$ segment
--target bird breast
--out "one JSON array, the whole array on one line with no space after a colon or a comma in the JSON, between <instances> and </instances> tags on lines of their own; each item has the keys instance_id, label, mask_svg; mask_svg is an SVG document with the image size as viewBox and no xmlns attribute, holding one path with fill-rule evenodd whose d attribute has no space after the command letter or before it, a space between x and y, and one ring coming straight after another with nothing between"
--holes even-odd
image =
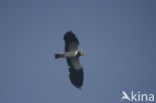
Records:
<instances>
[{"instance_id":1,"label":"bird breast","mask_svg":"<svg viewBox=\"0 0 156 103\"><path fill-rule=\"evenodd\" d=\"M76 56L78 52L79 51L71 51L69 52L65 52L65 57L68 58L72 57L76 57Z\"/></svg>"}]
</instances>

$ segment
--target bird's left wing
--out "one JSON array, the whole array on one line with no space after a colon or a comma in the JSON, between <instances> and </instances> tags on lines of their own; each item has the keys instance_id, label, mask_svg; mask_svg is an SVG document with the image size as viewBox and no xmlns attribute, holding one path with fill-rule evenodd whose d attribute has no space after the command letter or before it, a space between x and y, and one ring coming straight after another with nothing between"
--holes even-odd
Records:
<instances>
[{"instance_id":1,"label":"bird's left wing","mask_svg":"<svg viewBox=\"0 0 156 103\"><path fill-rule=\"evenodd\" d=\"M67 61L68 65L70 66L69 71L70 72L69 77L71 81L71 82L75 87L80 88L81 88L81 87L83 84L83 68L79 61L80 60L76 57L72 58L68 58Z\"/></svg>"}]
</instances>

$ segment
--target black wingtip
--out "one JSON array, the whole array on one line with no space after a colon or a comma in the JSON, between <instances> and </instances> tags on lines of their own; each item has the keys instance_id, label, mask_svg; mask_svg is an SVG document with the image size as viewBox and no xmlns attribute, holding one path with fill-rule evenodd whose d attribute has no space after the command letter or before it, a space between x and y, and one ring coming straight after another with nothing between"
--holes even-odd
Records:
<instances>
[{"instance_id":1,"label":"black wingtip","mask_svg":"<svg viewBox=\"0 0 156 103\"><path fill-rule=\"evenodd\" d=\"M74 86L80 90L82 89L82 85L81 87L78 87Z\"/></svg>"},{"instance_id":2,"label":"black wingtip","mask_svg":"<svg viewBox=\"0 0 156 103\"><path fill-rule=\"evenodd\" d=\"M72 36L75 35L75 34L70 30L66 32L64 36L64 40L67 40L72 34Z\"/></svg>"},{"instance_id":3,"label":"black wingtip","mask_svg":"<svg viewBox=\"0 0 156 103\"><path fill-rule=\"evenodd\" d=\"M76 70L73 68L69 68L70 73L69 76L71 83L77 88L81 90L81 88L83 84L83 69L77 70Z\"/></svg>"},{"instance_id":4,"label":"black wingtip","mask_svg":"<svg viewBox=\"0 0 156 103\"><path fill-rule=\"evenodd\" d=\"M64 36L65 44L68 45L73 42L77 42L75 43L79 44L79 42L77 38L73 32L71 31L67 31L69 32L66 32Z\"/></svg>"}]
</instances>

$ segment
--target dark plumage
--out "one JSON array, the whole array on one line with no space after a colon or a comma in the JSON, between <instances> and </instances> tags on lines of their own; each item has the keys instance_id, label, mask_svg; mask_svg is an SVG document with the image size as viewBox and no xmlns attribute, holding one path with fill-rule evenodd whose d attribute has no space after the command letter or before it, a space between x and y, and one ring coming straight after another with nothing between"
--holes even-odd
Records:
<instances>
[{"instance_id":1,"label":"dark plumage","mask_svg":"<svg viewBox=\"0 0 156 103\"><path fill-rule=\"evenodd\" d=\"M69 73L70 71L69 77L73 85L77 87L77 88L81 88L81 87L83 84L83 69L77 70L76 70L73 68L69 68Z\"/></svg>"},{"instance_id":2,"label":"dark plumage","mask_svg":"<svg viewBox=\"0 0 156 103\"><path fill-rule=\"evenodd\" d=\"M79 45L79 41L78 40L72 31L67 31L69 32L65 33L64 37L65 45L65 52L69 50L69 45L72 43L77 43L77 45Z\"/></svg>"},{"instance_id":3,"label":"dark plumage","mask_svg":"<svg viewBox=\"0 0 156 103\"><path fill-rule=\"evenodd\" d=\"M71 31L67 31L69 32L66 32L64 36L65 46L65 53L57 54L55 54L55 58L57 59L58 58L66 58L68 66L69 66L69 73L70 71L69 78L70 80L73 85L78 88L81 88L83 84L83 73L84 75L83 70L83 68L79 61L79 57L86 54L85 53L84 51L79 51L78 48L79 42L77 38L73 32Z\"/></svg>"},{"instance_id":4,"label":"dark plumage","mask_svg":"<svg viewBox=\"0 0 156 103\"><path fill-rule=\"evenodd\" d=\"M78 88L82 88L81 87L83 84L83 68L79 69L81 70L76 70L73 65L72 66L71 59L69 58L67 58L67 61L69 68L70 66L69 71L70 72L69 77L70 79L72 84ZM64 36L65 46L65 50L66 52L69 51L69 45L72 43L76 43L78 47L79 43L79 41L78 40L72 31L68 31Z\"/></svg>"}]
</instances>

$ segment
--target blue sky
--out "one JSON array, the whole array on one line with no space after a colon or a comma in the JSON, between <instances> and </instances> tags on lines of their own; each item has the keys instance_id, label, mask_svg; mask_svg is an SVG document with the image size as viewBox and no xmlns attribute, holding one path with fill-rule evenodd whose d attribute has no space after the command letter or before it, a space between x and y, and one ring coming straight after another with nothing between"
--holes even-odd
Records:
<instances>
[{"instance_id":1,"label":"blue sky","mask_svg":"<svg viewBox=\"0 0 156 103\"><path fill-rule=\"evenodd\" d=\"M136 92L139 91L142 93L152 93L156 95L156 50L156 1L152 0L102 0L83 0L79 0L75 1L71 0L62 1L50 0L1 0L0 3L0 79L0 103L120 103L123 89L128 93L132 90ZM81 91L76 88L70 83L69 78L68 66L67 65L66 60L62 59L55 60L53 54L64 51L64 45L63 36L68 30L72 30L78 38L80 42L79 49L86 51L87 55L80 58L82 64L84 68L84 84Z\"/></svg>"}]
</instances>

